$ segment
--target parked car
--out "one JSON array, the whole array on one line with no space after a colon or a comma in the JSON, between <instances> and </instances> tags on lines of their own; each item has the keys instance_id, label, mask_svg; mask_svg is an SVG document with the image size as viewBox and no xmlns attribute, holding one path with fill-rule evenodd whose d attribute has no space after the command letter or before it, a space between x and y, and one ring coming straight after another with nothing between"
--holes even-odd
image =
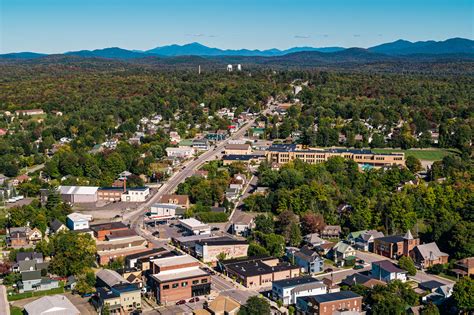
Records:
<instances>
[{"instance_id":1,"label":"parked car","mask_svg":"<svg viewBox=\"0 0 474 315\"><path fill-rule=\"evenodd\" d=\"M362 259L361 259L357 261L359 264L365 264L365 261Z\"/></svg>"},{"instance_id":2,"label":"parked car","mask_svg":"<svg viewBox=\"0 0 474 315\"><path fill-rule=\"evenodd\" d=\"M187 302L191 303L198 302L200 300L199 297L195 297L191 299Z\"/></svg>"},{"instance_id":3,"label":"parked car","mask_svg":"<svg viewBox=\"0 0 474 315\"><path fill-rule=\"evenodd\" d=\"M221 229L218 227L214 227L210 230L213 231L218 231Z\"/></svg>"},{"instance_id":4,"label":"parked car","mask_svg":"<svg viewBox=\"0 0 474 315\"><path fill-rule=\"evenodd\" d=\"M333 269L332 268L328 268L323 271L326 273L333 272Z\"/></svg>"},{"instance_id":5,"label":"parked car","mask_svg":"<svg viewBox=\"0 0 474 315\"><path fill-rule=\"evenodd\" d=\"M362 265L356 265L352 268L356 270L362 269L365 267Z\"/></svg>"},{"instance_id":6,"label":"parked car","mask_svg":"<svg viewBox=\"0 0 474 315\"><path fill-rule=\"evenodd\" d=\"M186 303L186 301L184 300L180 300L176 302L176 305L181 305Z\"/></svg>"},{"instance_id":7,"label":"parked car","mask_svg":"<svg viewBox=\"0 0 474 315\"><path fill-rule=\"evenodd\" d=\"M152 236L158 237L160 233L158 232L160 231L156 231L152 233Z\"/></svg>"}]
</instances>

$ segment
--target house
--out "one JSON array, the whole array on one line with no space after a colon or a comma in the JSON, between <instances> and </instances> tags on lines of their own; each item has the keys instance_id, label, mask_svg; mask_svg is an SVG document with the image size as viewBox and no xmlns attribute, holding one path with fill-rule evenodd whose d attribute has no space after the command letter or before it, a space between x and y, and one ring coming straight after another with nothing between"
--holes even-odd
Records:
<instances>
[{"instance_id":1,"label":"house","mask_svg":"<svg viewBox=\"0 0 474 315\"><path fill-rule=\"evenodd\" d=\"M245 237L249 235L251 230L253 229L255 224L254 221L254 217L251 215L247 213L242 212L235 215L234 220L233 224L232 222L231 230L234 235L238 235L243 236Z\"/></svg>"},{"instance_id":2,"label":"house","mask_svg":"<svg viewBox=\"0 0 474 315\"><path fill-rule=\"evenodd\" d=\"M43 254L35 252L18 252L16 256L15 263L12 267L12 272L19 272L31 270L40 270L44 268L47 268L47 264L44 263ZM37 264L39 264L39 268L35 268Z\"/></svg>"},{"instance_id":3,"label":"house","mask_svg":"<svg viewBox=\"0 0 474 315\"><path fill-rule=\"evenodd\" d=\"M384 234L375 230L364 230L362 231L354 232L350 233L348 237L348 241L354 246L354 248L365 251L373 251L373 247L374 241L377 238L384 237Z\"/></svg>"},{"instance_id":4,"label":"house","mask_svg":"<svg viewBox=\"0 0 474 315\"><path fill-rule=\"evenodd\" d=\"M67 278L64 288L68 290L74 290L77 284L77 280L75 276L72 275L68 277Z\"/></svg>"},{"instance_id":5,"label":"house","mask_svg":"<svg viewBox=\"0 0 474 315\"><path fill-rule=\"evenodd\" d=\"M15 112L16 116L25 115L23 116L28 116L43 115L44 113L45 112L41 109L28 109L26 110L16 110Z\"/></svg>"},{"instance_id":6,"label":"house","mask_svg":"<svg viewBox=\"0 0 474 315\"><path fill-rule=\"evenodd\" d=\"M245 155L250 154L252 153L252 149L250 144L227 144L225 147L225 154L228 155Z\"/></svg>"},{"instance_id":7,"label":"house","mask_svg":"<svg viewBox=\"0 0 474 315\"><path fill-rule=\"evenodd\" d=\"M474 275L474 257L469 257L458 261L454 264L454 267L451 271L455 273L459 276L467 276Z\"/></svg>"},{"instance_id":8,"label":"house","mask_svg":"<svg viewBox=\"0 0 474 315\"><path fill-rule=\"evenodd\" d=\"M330 293L318 295L302 297L297 298L296 305L297 314L306 315L322 315L345 314L361 314L362 308L362 296L359 295L351 291L339 291L341 292Z\"/></svg>"},{"instance_id":9,"label":"house","mask_svg":"<svg viewBox=\"0 0 474 315\"><path fill-rule=\"evenodd\" d=\"M259 288L271 285L273 281L281 280L296 277L300 275L300 268L285 262L281 262L278 258L270 257L248 257L250 258L229 260L219 262L219 264L226 275L233 278L247 288Z\"/></svg>"},{"instance_id":10,"label":"house","mask_svg":"<svg viewBox=\"0 0 474 315\"><path fill-rule=\"evenodd\" d=\"M58 189L61 197L63 201L71 204L78 203L94 203L98 201L97 191L100 187L84 186L59 186Z\"/></svg>"},{"instance_id":11,"label":"house","mask_svg":"<svg viewBox=\"0 0 474 315\"><path fill-rule=\"evenodd\" d=\"M65 224L64 224L57 219L54 219L50 224L50 232L51 234L55 234L62 231L67 231L68 229Z\"/></svg>"},{"instance_id":12,"label":"house","mask_svg":"<svg viewBox=\"0 0 474 315\"><path fill-rule=\"evenodd\" d=\"M217 297L212 301L207 303L207 307L206 308L209 313L209 314L216 315L237 315L240 309L241 305L236 301L230 297L220 295Z\"/></svg>"},{"instance_id":13,"label":"house","mask_svg":"<svg viewBox=\"0 0 474 315\"><path fill-rule=\"evenodd\" d=\"M28 227L14 227L10 228L7 237L7 245L15 248L22 247L29 247L34 245L38 242L41 241L43 236L41 231L37 228L32 228Z\"/></svg>"},{"instance_id":14,"label":"house","mask_svg":"<svg viewBox=\"0 0 474 315\"><path fill-rule=\"evenodd\" d=\"M18 186L18 185L29 181L32 179L27 175L25 173L14 178L11 182L13 186Z\"/></svg>"},{"instance_id":15,"label":"house","mask_svg":"<svg viewBox=\"0 0 474 315\"><path fill-rule=\"evenodd\" d=\"M150 279L151 290L156 298L157 302L163 304L180 300L185 300L196 296L209 295L211 288L211 275L201 268L199 261L188 255L182 255L155 259L153 262Z\"/></svg>"},{"instance_id":16,"label":"house","mask_svg":"<svg viewBox=\"0 0 474 315\"><path fill-rule=\"evenodd\" d=\"M376 285L385 285L386 283L382 281L363 274L361 273L357 273L349 275L341 281L341 284L344 285L351 287L357 284L362 285L368 288L372 288Z\"/></svg>"},{"instance_id":17,"label":"house","mask_svg":"<svg viewBox=\"0 0 474 315\"><path fill-rule=\"evenodd\" d=\"M401 269L394 264L388 260L382 260L377 262L372 262L372 266L371 275L374 278L385 282L389 282L393 280L399 280L403 282L407 280L407 271Z\"/></svg>"},{"instance_id":18,"label":"house","mask_svg":"<svg viewBox=\"0 0 474 315\"><path fill-rule=\"evenodd\" d=\"M24 306L24 310L27 315L57 315L61 314L74 315L80 315L80 311L70 302L68 298L63 295L51 295L42 297L29 303Z\"/></svg>"},{"instance_id":19,"label":"house","mask_svg":"<svg viewBox=\"0 0 474 315\"><path fill-rule=\"evenodd\" d=\"M287 248L286 253L287 256L293 263L302 268L305 273L312 274L322 272L324 267L324 260L317 252L305 245L301 249L295 248Z\"/></svg>"},{"instance_id":20,"label":"house","mask_svg":"<svg viewBox=\"0 0 474 315\"><path fill-rule=\"evenodd\" d=\"M239 189L237 188L227 188L225 194L226 199L229 201L234 201L238 198L239 194Z\"/></svg>"},{"instance_id":21,"label":"house","mask_svg":"<svg viewBox=\"0 0 474 315\"><path fill-rule=\"evenodd\" d=\"M41 270L34 270L32 271L25 271L21 273L21 280L17 284L17 288L19 293L35 291L41 291L48 290L59 287L59 281L44 277L41 276Z\"/></svg>"},{"instance_id":22,"label":"house","mask_svg":"<svg viewBox=\"0 0 474 315\"><path fill-rule=\"evenodd\" d=\"M338 225L326 225L320 232L320 237L323 238L339 238L339 237L341 233L341 227Z\"/></svg>"},{"instance_id":23,"label":"house","mask_svg":"<svg viewBox=\"0 0 474 315\"><path fill-rule=\"evenodd\" d=\"M179 143L181 140L181 136L177 133L179 132L173 131L169 132L170 142L175 143Z\"/></svg>"},{"instance_id":24,"label":"house","mask_svg":"<svg viewBox=\"0 0 474 315\"><path fill-rule=\"evenodd\" d=\"M196 257L200 258L205 263L213 263L217 261L219 256L224 255L225 259L232 259L242 257L246 257L249 245L246 240L239 240L224 236L225 237L220 237L196 241L195 249Z\"/></svg>"},{"instance_id":25,"label":"house","mask_svg":"<svg viewBox=\"0 0 474 315\"><path fill-rule=\"evenodd\" d=\"M127 283L129 282L124 278L117 272L115 270L105 269L100 269L96 274L96 279L98 288L99 287L103 287L105 286L111 288L115 286L115 285Z\"/></svg>"},{"instance_id":26,"label":"house","mask_svg":"<svg viewBox=\"0 0 474 315\"><path fill-rule=\"evenodd\" d=\"M191 147L185 146L181 146L177 148L175 147L169 147L165 149L166 152L168 157L170 157L183 158L183 159L192 157L195 153L195 149Z\"/></svg>"},{"instance_id":27,"label":"house","mask_svg":"<svg viewBox=\"0 0 474 315\"><path fill-rule=\"evenodd\" d=\"M178 221L181 226L191 235L210 235L211 233L211 229L209 225L205 224L198 220L194 218L191 218L187 219L181 219Z\"/></svg>"},{"instance_id":28,"label":"house","mask_svg":"<svg viewBox=\"0 0 474 315\"><path fill-rule=\"evenodd\" d=\"M0 186L5 184L8 179L8 177L3 174L0 174Z\"/></svg>"},{"instance_id":29,"label":"house","mask_svg":"<svg viewBox=\"0 0 474 315\"><path fill-rule=\"evenodd\" d=\"M415 246L415 248L410 252L410 256L416 264L422 268L427 268L437 264L447 264L448 262L449 255L440 251L436 243L432 242L433 243L429 243Z\"/></svg>"},{"instance_id":30,"label":"house","mask_svg":"<svg viewBox=\"0 0 474 315\"><path fill-rule=\"evenodd\" d=\"M205 170L197 170L194 172L194 176L197 176L202 177L206 179L208 178L208 176L209 172Z\"/></svg>"},{"instance_id":31,"label":"house","mask_svg":"<svg viewBox=\"0 0 474 315\"><path fill-rule=\"evenodd\" d=\"M342 242L337 242L331 249L328 253L328 257L334 260L334 262L344 265L344 261L351 258L355 257L356 253L355 249L350 245L346 243Z\"/></svg>"},{"instance_id":32,"label":"house","mask_svg":"<svg viewBox=\"0 0 474 315\"><path fill-rule=\"evenodd\" d=\"M0 128L0 136L3 136L7 134L7 130L2 128Z\"/></svg>"},{"instance_id":33,"label":"house","mask_svg":"<svg viewBox=\"0 0 474 315\"><path fill-rule=\"evenodd\" d=\"M322 243L324 244L314 246L314 249L319 253L322 255L328 255L329 253L336 244L337 243L332 242L328 242L326 243Z\"/></svg>"},{"instance_id":34,"label":"house","mask_svg":"<svg viewBox=\"0 0 474 315\"><path fill-rule=\"evenodd\" d=\"M185 209L189 209L190 203L189 196L187 195L167 194L164 194L160 199L159 203L170 204L178 205L179 206Z\"/></svg>"},{"instance_id":35,"label":"house","mask_svg":"<svg viewBox=\"0 0 474 315\"><path fill-rule=\"evenodd\" d=\"M334 279L330 279L326 277L322 279L322 282L326 285L327 291L327 293L331 293L340 292L340 286L337 284L336 283Z\"/></svg>"},{"instance_id":36,"label":"house","mask_svg":"<svg viewBox=\"0 0 474 315\"><path fill-rule=\"evenodd\" d=\"M374 253L380 255L393 259L399 258L401 256L409 256L411 251L420 244L420 240L413 237L409 230L405 235L395 235L382 237L374 239Z\"/></svg>"},{"instance_id":37,"label":"house","mask_svg":"<svg viewBox=\"0 0 474 315\"><path fill-rule=\"evenodd\" d=\"M209 140L208 140L204 138L202 139L194 139L192 142L192 146L194 149L201 150L209 150Z\"/></svg>"},{"instance_id":38,"label":"house","mask_svg":"<svg viewBox=\"0 0 474 315\"><path fill-rule=\"evenodd\" d=\"M66 226L71 230L79 230L88 229L89 227L89 222L93 220L91 215L87 215L76 212L72 213L67 216Z\"/></svg>"},{"instance_id":39,"label":"house","mask_svg":"<svg viewBox=\"0 0 474 315\"><path fill-rule=\"evenodd\" d=\"M422 301L425 303L431 302L436 305L440 305L441 304L452 295L453 291L453 285L448 285L444 283L438 281L432 280L431 281L427 281L419 284L419 288L425 291L430 292L422 297Z\"/></svg>"},{"instance_id":40,"label":"house","mask_svg":"<svg viewBox=\"0 0 474 315\"><path fill-rule=\"evenodd\" d=\"M298 297L311 296L322 294L326 294L326 285L320 281L314 278L306 276L307 277L298 277L294 278L275 281L272 284L272 296L274 300L278 300L282 301L283 305L290 305L295 304Z\"/></svg>"},{"instance_id":41,"label":"house","mask_svg":"<svg viewBox=\"0 0 474 315\"><path fill-rule=\"evenodd\" d=\"M121 201L124 202L145 202L149 195L150 195L150 191L149 187L131 187L133 188L128 188L121 196Z\"/></svg>"},{"instance_id":42,"label":"house","mask_svg":"<svg viewBox=\"0 0 474 315\"><path fill-rule=\"evenodd\" d=\"M111 314L129 314L134 311L141 309L141 290L138 285L129 283L122 284L118 284L112 287L99 287L96 289L97 293L97 308L102 309L106 304Z\"/></svg>"},{"instance_id":43,"label":"house","mask_svg":"<svg viewBox=\"0 0 474 315\"><path fill-rule=\"evenodd\" d=\"M164 220L171 219L177 217L179 217L183 215L185 210L180 206L175 204L165 203L154 203L150 208L149 215L150 219L159 220Z\"/></svg>"},{"instance_id":44,"label":"house","mask_svg":"<svg viewBox=\"0 0 474 315\"><path fill-rule=\"evenodd\" d=\"M304 242L310 245L314 246L318 246L324 244L329 242L325 240L321 238L320 238L318 233L313 233L305 236L304 237Z\"/></svg>"}]
</instances>

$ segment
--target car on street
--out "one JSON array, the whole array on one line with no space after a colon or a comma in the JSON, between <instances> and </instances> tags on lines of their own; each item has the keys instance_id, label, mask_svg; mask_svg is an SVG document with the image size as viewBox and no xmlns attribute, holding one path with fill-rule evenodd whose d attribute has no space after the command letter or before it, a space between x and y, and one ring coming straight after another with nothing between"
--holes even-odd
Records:
<instances>
[{"instance_id":1,"label":"car on street","mask_svg":"<svg viewBox=\"0 0 474 315\"><path fill-rule=\"evenodd\" d=\"M180 300L176 302L176 305L181 305L186 303L186 301L184 300Z\"/></svg>"},{"instance_id":2,"label":"car on street","mask_svg":"<svg viewBox=\"0 0 474 315\"><path fill-rule=\"evenodd\" d=\"M200 298L199 300L199 297L195 297L191 299L188 301L190 303L199 302Z\"/></svg>"},{"instance_id":3,"label":"car on street","mask_svg":"<svg viewBox=\"0 0 474 315\"><path fill-rule=\"evenodd\" d=\"M218 231L221 229L218 227L214 227L210 230L213 231Z\"/></svg>"},{"instance_id":4,"label":"car on street","mask_svg":"<svg viewBox=\"0 0 474 315\"><path fill-rule=\"evenodd\" d=\"M332 268L328 268L323 271L326 273L333 272L333 269Z\"/></svg>"},{"instance_id":5,"label":"car on street","mask_svg":"<svg viewBox=\"0 0 474 315\"><path fill-rule=\"evenodd\" d=\"M362 265L356 265L352 268L355 270L363 269L365 267Z\"/></svg>"}]
</instances>

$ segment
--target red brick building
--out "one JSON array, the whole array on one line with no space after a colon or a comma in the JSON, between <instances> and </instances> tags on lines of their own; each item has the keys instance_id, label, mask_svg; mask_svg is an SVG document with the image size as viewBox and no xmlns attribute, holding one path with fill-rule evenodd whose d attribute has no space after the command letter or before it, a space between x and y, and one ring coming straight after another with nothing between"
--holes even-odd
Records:
<instances>
[{"instance_id":1,"label":"red brick building","mask_svg":"<svg viewBox=\"0 0 474 315\"><path fill-rule=\"evenodd\" d=\"M396 259L402 256L409 256L411 251L420 244L420 240L418 238L414 239L410 231L409 231L404 235L395 235L378 238L374 239L374 253L380 255L393 259Z\"/></svg>"},{"instance_id":2,"label":"red brick building","mask_svg":"<svg viewBox=\"0 0 474 315\"><path fill-rule=\"evenodd\" d=\"M359 295L351 291L342 291L340 292L330 293L318 295L302 297L297 297L296 308L296 314L307 315L325 315L340 314L344 312L350 312L353 314L362 311L362 296Z\"/></svg>"}]
</instances>

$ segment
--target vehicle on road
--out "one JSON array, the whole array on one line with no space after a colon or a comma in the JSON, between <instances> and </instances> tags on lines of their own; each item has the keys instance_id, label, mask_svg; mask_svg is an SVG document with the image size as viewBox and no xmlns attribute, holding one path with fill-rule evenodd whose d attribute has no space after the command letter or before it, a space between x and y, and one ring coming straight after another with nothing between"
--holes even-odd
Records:
<instances>
[{"instance_id":1,"label":"vehicle on road","mask_svg":"<svg viewBox=\"0 0 474 315\"><path fill-rule=\"evenodd\" d=\"M365 264L365 261L363 259L359 259L357 262L360 264Z\"/></svg>"},{"instance_id":2,"label":"vehicle on road","mask_svg":"<svg viewBox=\"0 0 474 315\"><path fill-rule=\"evenodd\" d=\"M332 268L328 268L323 271L326 273L333 272L334 270Z\"/></svg>"},{"instance_id":3,"label":"vehicle on road","mask_svg":"<svg viewBox=\"0 0 474 315\"><path fill-rule=\"evenodd\" d=\"M190 303L199 302L200 298L199 300L199 297L195 297L191 299L188 301Z\"/></svg>"},{"instance_id":4,"label":"vehicle on road","mask_svg":"<svg viewBox=\"0 0 474 315\"><path fill-rule=\"evenodd\" d=\"M218 231L221 229L218 227L214 227L210 230L213 231Z\"/></svg>"},{"instance_id":5,"label":"vehicle on road","mask_svg":"<svg viewBox=\"0 0 474 315\"><path fill-rule=\"evenodd\" d=\"M186 301L184 300L180 300L176 302L176 305L181 305L186 303Z\"/></svg>"},{"instance_id":6,"label":"vehicle on road","mask_svg":"<svg viewBox=\"0 0 474 315\"><path fill-rule=\"evenodd\" d=\"M356 265L352 268L355 270L363 269L365 267L362 265Z\"/></svg>"}]
</instances>

